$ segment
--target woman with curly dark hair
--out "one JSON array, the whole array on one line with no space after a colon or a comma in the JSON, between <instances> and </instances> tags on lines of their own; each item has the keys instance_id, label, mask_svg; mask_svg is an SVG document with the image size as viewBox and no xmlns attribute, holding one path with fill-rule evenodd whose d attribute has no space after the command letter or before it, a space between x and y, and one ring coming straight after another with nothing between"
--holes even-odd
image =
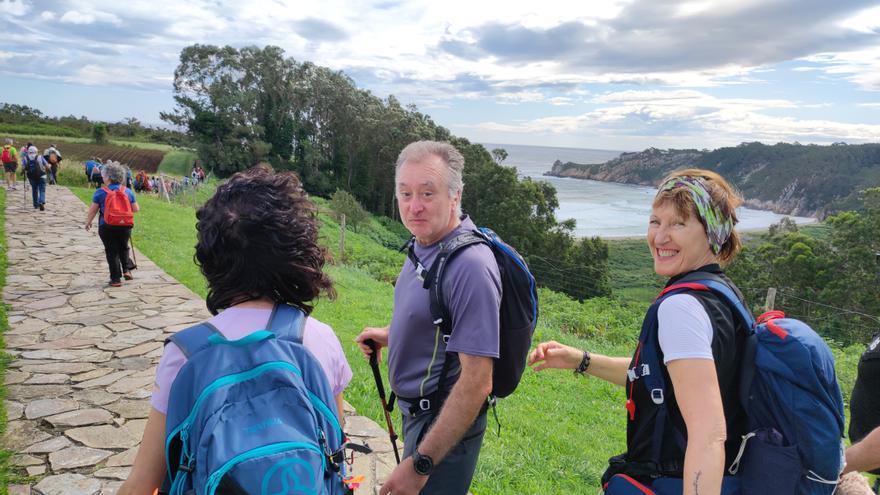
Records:
<instances>
[{"instance_id":1,"label":"woman with curly dark hair","mask_svg":"<svg viewBox=\"0 0 880 495\"><path fill-rule=\"evenodd\" d=\"M292 173L276 173L262 164L232 176L197 213L198 240L195 259L208 283L207 308L215 316L206 322L210 329L223 337L211 336L223 343L248 342L271 326L276 314L296 308L307 316L313 309L312 301L322 294L332 298L335 294L330 279L322 271L327 253L317 242L318 230L315 207L306 196L297 177ZM171 418L169 396L173 407L180 396L177 383L172 392L172 385L189 358L198 359L198 354L189 355L177 345L180 332L170 339L158 366L151 402L152 408L131 474L118 493L152 493L165 479L166 414ZM306 317L302 336L302 345L317 359L335 398L337 419L341 425L342 394L352 375L338 339L330 327L311 317Z\"/></svg>"}]
</instances>

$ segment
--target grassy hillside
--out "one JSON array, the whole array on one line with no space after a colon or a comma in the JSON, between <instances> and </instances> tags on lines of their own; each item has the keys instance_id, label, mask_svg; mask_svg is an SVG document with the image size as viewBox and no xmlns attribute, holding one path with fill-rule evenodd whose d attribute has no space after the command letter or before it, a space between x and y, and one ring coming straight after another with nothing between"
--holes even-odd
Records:
<instances>
[{"instance_id":1,"label":"grassy hillside","mask_svg":"<svg viewBox=\"0 0 880 495\"><path fill-rule=\"evenodd\" d=\"M550 371L539 373L527 371L518 392L498 404L501 434L496 436L496 424L491 418L472 492L479 495L501 493L536 494L594 493L609 457L625 450L624 390L596 379L575 377L570 372ZM346 391L346 398L362 413L383 424L383 418L368 365L353 340L364 326L387 325L392 311L393 281L404 256L390 247L399 245L402 235L399 229L390 229L376 218L358 232L347 231L344 256L339 253L339 227L324 201L319 200L322 242L330 249L334 262L326 268L334 280L338 296L335 301L320 300L313 315L334 327L354 372L354 379ZM536 342L552 339L605 354L630 355L645 306L655 292L650 288L650 295L638 302L594 298L581 304L555 292L540 290L541 320L535 336ZM141 196L134 237L136 245L166 271L203 297L207 293L204 281L193 261L195 239L193 207L167 203L154 197ZM629 278L615 281L615 287L634 297L650 273L650 259L645 254L646 248L636 241L620 241L619 249L611 248L615 273L627 273ZM852 350L841 354L840 365L854 370L858 353ZM90 201L91 191L82 187L72 189L83 201ZM840 373L846 391L852 389L852 373Z\"/></svg>"}]
</instances>

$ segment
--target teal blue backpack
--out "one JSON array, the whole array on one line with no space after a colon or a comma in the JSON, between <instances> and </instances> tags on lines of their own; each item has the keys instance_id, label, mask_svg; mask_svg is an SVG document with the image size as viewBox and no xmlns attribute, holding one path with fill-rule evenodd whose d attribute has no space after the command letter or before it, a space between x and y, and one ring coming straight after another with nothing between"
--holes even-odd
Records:
<instances>
[{"instance_id":1,"label":"teal blue backpack","mask_svg":"<svg viewBox=\"0 0 880 495\"><path fill-rule=\"evenodd\" d=\"M332 391L320 363L302 344L303 328L306 317L300 310L286 305L276 305L266 330L255 332L239 340L229 342L211 325L203 323L179 332L169 339L181 349L188 360L172 384L166 420L167 491L172 495L257 494L338 494L351 493L344 483L344 440Z\"/></svg>"}]
</instances>

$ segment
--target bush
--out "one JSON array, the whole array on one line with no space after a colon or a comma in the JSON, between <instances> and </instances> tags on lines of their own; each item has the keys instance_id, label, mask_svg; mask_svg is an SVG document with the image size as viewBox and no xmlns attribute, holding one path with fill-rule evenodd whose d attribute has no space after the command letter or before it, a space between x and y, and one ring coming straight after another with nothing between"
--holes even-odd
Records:
<instances>
[{"instance_id":1,"label":"bush","mask_svg":"<svg viewBox=\"0 0 880 495\"><path fill-rule=\"evenodd\" d=\"M103 145L108 143L108 133L106 124L100 122L93 124L92 133L92 137L95 144Z\"/></svg>"},{"instance_id":2,"label":"bush","mask_svg":"<svg viewBox=\"0 0 880 495\"><path fill-rule=\"evenodd\" d=\"M346 225L351 227L356 233L360 225L369 220L370 216L353 195L338 188L331 198L330 202L330 206L336 214L335 216L341 223L341 215L345 216Z\"/></svg>"}]
</instances>

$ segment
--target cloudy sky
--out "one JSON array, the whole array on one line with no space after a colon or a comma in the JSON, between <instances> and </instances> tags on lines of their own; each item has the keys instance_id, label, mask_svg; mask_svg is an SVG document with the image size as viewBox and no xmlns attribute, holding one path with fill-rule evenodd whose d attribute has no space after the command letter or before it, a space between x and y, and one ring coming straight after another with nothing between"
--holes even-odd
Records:
<instances>
[{"instance_id":1,"label":"cloudy sky","mask_svg":"<svg viewBox=\"0 0 880 495\"><path fill-rule=\"evenodd\" d=\"M851 0L710 0L508 1L270 0L232 1L0 0L6 28L0 46L0 101L31 105L50 115L85 115L93 119L118 120L131 115L146 123L159 123L159 112L172 109L171 83L181 48L194 43L241 46L273 44L282 47L289 56L345 71L359 85L382 97L392 94L431 115L435 121L474 141L627 150L650 147L716 147L744 141L822 143L880 141L880 2Z\"/></svg>"}]
</instances>

